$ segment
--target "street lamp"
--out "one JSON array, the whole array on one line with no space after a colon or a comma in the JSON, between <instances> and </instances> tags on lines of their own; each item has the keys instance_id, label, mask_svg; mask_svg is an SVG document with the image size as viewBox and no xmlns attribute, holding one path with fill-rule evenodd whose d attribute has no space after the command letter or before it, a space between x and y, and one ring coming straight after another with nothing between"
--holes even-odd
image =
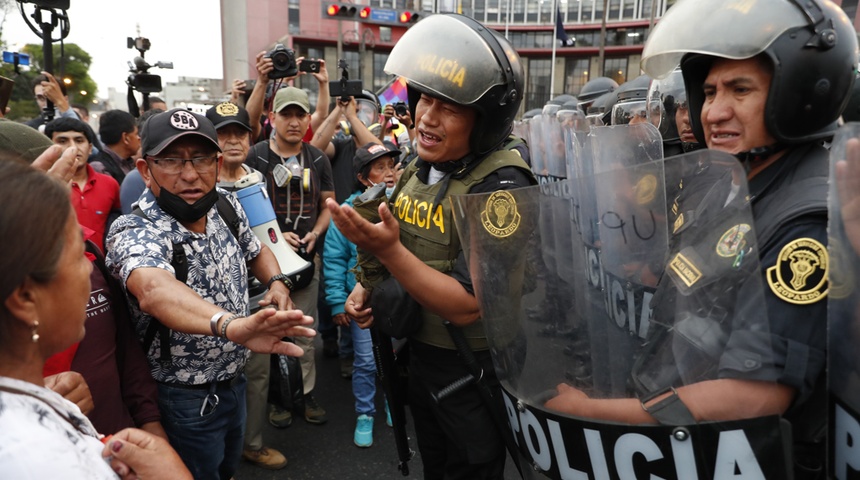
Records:
<instances>
[{"instance_id":1,"label":"street lamp","mask_svg":"<svg viewBox=\"0 0 860 480\"><path fill-rule=\"evenodd\" d=\"M66 78L63 78L63 83L68 86L69 85L71 85L72 81L72 79L68 77L64 77Z\"/></svg>"}]
</instances>

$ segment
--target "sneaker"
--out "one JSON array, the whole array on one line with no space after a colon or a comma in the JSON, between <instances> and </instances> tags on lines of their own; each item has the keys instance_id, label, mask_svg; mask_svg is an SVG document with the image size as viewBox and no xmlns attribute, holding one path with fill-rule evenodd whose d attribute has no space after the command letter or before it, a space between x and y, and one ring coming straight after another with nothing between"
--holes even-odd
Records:
<instances>
[{"instance_id":1,"label":"sneaker","mask_svg":"<svg viewBox=\"0 0 860 480\"><path fill-rule=\"evenodd\" d=\"M386 425L389 427L393 427L393 422L391 416L389 405L386 398L384 405L385 406L386 420Z\"/></svg>"},{"instance_id":2,"label":"sneaker","mask_svg":"<svg viewBox=\"0 0 860 480\"><path fill-rule=\"evenodd\" d=\"M374 417L363 414L358 416L354 435L354 444L359 447L366 448L371 446L373 442L373 427Z\"/></svg>"},{"instance_id":3,"label":"sneaker","mask_svg":"<svg viewBox=\"0 0 860 480\"><path fill-rule=\"evenodd\" d=\"M305 409L305 413L304 415L305 419L308 423L320 425L327 422L326 412L322 407L318 405L312 394L306 394L304 397Z\"/></svg>"},{"instance_id":4,"label":"sneaker","mask_svg":"<svg viewBox=\"0 0 860 480\"><path fill-rule=\"evenodd\" d=\"M270 404L268 416L269 423L274 427L283 429L289 427L292 422L292 416L290 411L282 409Z\"/></svg>"},{"instance_id":5,"label":"sneaker","mask_svg":"<svg viewBox=\"0 0 860 480\"><path fill-rule=\"evenodd\" d=\"M268 448L264 446L259 450L251 450L245 449L242 454L242 458L251 463L260 467L271 470L279 470L285 467L288 462L284 455L277 450Z\"/></svg>"},{"instance_id":6,"label":"sneaker","mask_svg":"<svg viewBox=\"0 0 860 480\"><path fill-rule=\"evenodd\" d=\"M352 378L353 372L354 356L348 356L350 357L340 358L340 374L342 378L347 379Z\"/></svg>"},{"instance_id":7,"label":"sneaker","mask_svg":"<svg viewBox=\"0 0 860 480\"><path fill-rule=\"evenodd\" d=\"M323 340L323 351L324 357L329 358L334 358L338 357L339 350L337 338L327 338Z\"/></svg>"}]
</instances>

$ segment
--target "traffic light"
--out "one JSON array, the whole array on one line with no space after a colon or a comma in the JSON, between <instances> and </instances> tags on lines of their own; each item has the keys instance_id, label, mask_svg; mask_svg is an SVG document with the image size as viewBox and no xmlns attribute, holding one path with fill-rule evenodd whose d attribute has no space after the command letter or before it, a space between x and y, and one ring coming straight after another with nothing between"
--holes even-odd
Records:
<instances>
[{"instance_id":1,"label":"traffic light","mask_svg":"<svg viewBox=\"0 0 860 480\"><path fill-rule=\"evenodd\" d=\"M326 9L327 16L334 19L348 19L356 17L357 10L356 6L349 4L329 4Z\"/></svg>"},{"instance_id":2,"label":"traffic light","mask_svg":"<svg viewBox=\"0 0 860 480\"><path fill-rule=\"evenodd\" d=\"M370 18L371 14L371 8L369 7L363 7L359 12L359 16L360 20L367 20Z\"/></svg>"},{"instance_id":3,"label":"traffic light","mask_svg":"<svg viewBox=\"0 0 860 480\"><path fill-rule=\"evenodd\" d=\"M413 24L417 22L420 18L420 13L418 12L402 11L399 16L399 20L401 24Z\"/></svg>"}]
</instances>

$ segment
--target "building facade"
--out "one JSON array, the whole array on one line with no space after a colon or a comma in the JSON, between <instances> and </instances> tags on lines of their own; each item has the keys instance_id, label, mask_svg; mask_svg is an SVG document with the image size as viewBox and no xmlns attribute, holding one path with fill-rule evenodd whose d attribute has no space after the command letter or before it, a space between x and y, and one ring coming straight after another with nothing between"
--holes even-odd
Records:
<instances>
[{"instance_id":1,"label":"building facade","mask_svg":"<svg viewBox=\"0 0 860 480\"><path fill-rule=\"evenodd\" d=\"M376 91L384 87L391 79L383 70L388 53L409 25L396 22L368 23L349 18L336 21L327 15L327 7L333 4L356 7L359 12L366 7L371 11L403 13L418 17L440 12L455 12L470 16L505 35L521 55L526 72L525 99L522 111L542 106L547 100L563 93L577 95L587 80L600 76L612 77L620 84L640 75L640 58L651 27L677 0L356 0L352 3L323 0L221 0L225 84L236 78L255 78L254 58L257 52L271 49L277 42L293 48L298 56L325 59L331 81L341 77L336 67L340 58L346 59L351 79L362 78L365 88ZM309 76L303 76L296 82L315 96L318 83ZM855 17L858 0L845 0L841 2L851 18ZM563 34L557 33L556 16L560 17ZM601 41L605 13L605 41ZM564 45L558 38L568 38Z\"/></svg>"}]
</instances>

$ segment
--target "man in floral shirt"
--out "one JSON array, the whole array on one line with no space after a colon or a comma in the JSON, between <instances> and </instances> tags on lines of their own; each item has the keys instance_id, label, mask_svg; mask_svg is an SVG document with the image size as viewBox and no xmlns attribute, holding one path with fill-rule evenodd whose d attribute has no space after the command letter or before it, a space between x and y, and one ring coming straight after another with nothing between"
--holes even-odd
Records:
<instances>
[{"instance_id":1,"label":"man in floral shirt","mask_svg":"<svg viewBox=\"0 0 860 480\"><path fill-rule=\"evenodd\" d=\"M142 133L142 158L135 164L148 188L141 197L138 210L115 221L107 240L107 265L126 288L137 333L144 344L153 378L158 382L162 422L172 444L196 478L228 479L235 473L240 458L245 419L245 379L242 372L250 350L299 356L303 353L296 345L280 341L285 336L314 336L314 331L301 325L311 325L312 319L297 310L290 310L289 281L281 272L274 254L254 237L244 212L235 199L220 196L215 186L223 162L214 125L207 118L178 108L156 115L145 123ZM271 306L249 316L247 270L270 288L260 305ZM232 228L227 211L236 211Z\"/></svg>"}]
</instances>

